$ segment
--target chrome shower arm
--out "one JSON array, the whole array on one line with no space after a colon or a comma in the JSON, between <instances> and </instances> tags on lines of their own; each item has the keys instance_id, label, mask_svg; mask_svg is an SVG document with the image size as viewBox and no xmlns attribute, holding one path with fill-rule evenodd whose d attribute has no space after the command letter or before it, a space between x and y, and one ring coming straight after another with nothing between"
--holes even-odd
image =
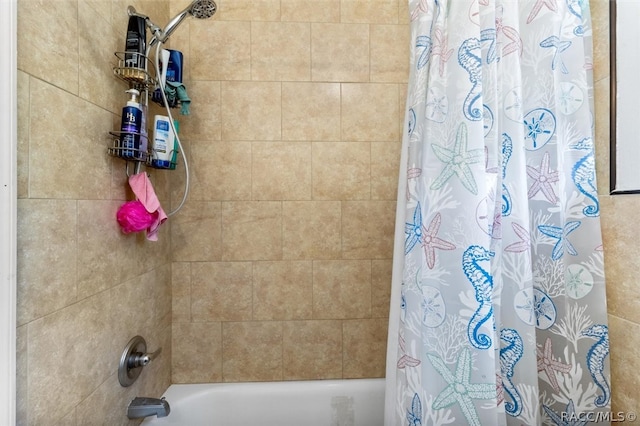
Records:
<instances>
[{"instance_id":1,"label":"chrome shower arm","mask_svg":"<svg viewBox=\"0 0 640 426\"><path fill-rule=\"evenodd\" d=\"M157 42L165 43L174 31L182 22L189 14L191 7L190 5L173 18L158 34L154 34L154 38L151 40L150 45L153 46Z\"/></svg>"}]
</instances>

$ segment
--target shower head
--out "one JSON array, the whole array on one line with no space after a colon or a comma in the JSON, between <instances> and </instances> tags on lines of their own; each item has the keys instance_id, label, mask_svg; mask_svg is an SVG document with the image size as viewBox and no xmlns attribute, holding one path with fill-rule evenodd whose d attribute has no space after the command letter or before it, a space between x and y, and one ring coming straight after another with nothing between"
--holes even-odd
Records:
<instances>
[{"instance_id":1,"label":"shower head","mask_svg":"<svg viewBox=\"0 0 640 426\"><path fill-rule=\"evenodd\" d=\"M201 19L207 19L211 17L215 14L217 10L217 6L215 2L211 0L196 0L191 3L188 9L191 14L194 18Z\"/></svg>"},{"instance_id":2,"label":"shower head","mask_svg":"<svg viewBox=\"0 0 640 426\"><path fill-rule=\"evenodd\" d=\"M212 0L194 0L190 5L172 19L163 30L157 31L154 33L154 37L151 41L150 45L153 45L157 42L166 42L170 36L182 22L186 18L190 15L198 19L207 19L213 16L217 10L217 4Z\"/></svg>"}]
</instances>

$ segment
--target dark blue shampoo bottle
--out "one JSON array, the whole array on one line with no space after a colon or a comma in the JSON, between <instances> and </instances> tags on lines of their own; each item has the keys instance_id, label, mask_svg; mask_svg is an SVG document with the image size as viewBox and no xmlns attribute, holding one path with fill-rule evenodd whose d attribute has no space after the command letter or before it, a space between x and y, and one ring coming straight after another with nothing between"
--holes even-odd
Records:
<instances>
[{"instance_id":1,"label":"dark blue shampoo bottle","mask_svg":"<svg viewBox=\"0 0 640 426\"><path fill-rule=\"evenodd\" d=\"M137 99L140 94L138 90L134 89L130 89L126 91L131 97L122 111L121 130L121 157L128 159L137 159L144 160L144 154L140 146L140 139L142 119L142 111L139 103Z\"/></svg>"},{"instance_id":2,"label":"dark blue shampoo bottle","mask_svg":"<svg viewBox=\"0 0 640 426\"><path fill-rule=\"evenodd\" d=\"M183 63L183 54L181 51L168 49L170 54L168 62L167 67L166 81L173 82L182 82Z\"/></svg>"}]
</instances>

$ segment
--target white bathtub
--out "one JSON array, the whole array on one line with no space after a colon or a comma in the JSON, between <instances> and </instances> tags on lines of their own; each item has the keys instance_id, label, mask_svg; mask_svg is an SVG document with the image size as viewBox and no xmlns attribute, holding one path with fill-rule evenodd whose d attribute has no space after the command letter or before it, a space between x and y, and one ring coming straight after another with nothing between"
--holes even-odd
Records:
<instances>
[{"instance_id":1,"label":"white bathtub","mask_svg":"<svg viewBox=\"0 0 640 426\"><path fill-rule=\"evenodd\" d=\"M253 383L171 385L163 395L170 404L170 416L162 418L151 417L144 420L143 425L174 426L350 426L382 426L384 406L384 379L352 379L348 380L325 380Z\"/></svg>"}]
</instances>

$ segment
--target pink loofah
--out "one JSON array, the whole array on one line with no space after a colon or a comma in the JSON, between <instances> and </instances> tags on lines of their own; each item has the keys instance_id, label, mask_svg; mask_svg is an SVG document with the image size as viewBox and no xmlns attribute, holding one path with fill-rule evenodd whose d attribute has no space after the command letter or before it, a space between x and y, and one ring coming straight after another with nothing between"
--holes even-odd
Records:
<instances>
[{"instance_id":1,"label":"pink loofah","mask_svg":"<svg viewBox=\"0 0 640 426\"><path fill-rule=\"evenodd\" d=\"M157 221L158 217L158 211L151 213L148 212L143 204L138 199L133 201L129 201L121 205L117 213L117 220L121 227L123 232L128 234L128 233L144 231Z\"/></svg>"}]
</instances>

